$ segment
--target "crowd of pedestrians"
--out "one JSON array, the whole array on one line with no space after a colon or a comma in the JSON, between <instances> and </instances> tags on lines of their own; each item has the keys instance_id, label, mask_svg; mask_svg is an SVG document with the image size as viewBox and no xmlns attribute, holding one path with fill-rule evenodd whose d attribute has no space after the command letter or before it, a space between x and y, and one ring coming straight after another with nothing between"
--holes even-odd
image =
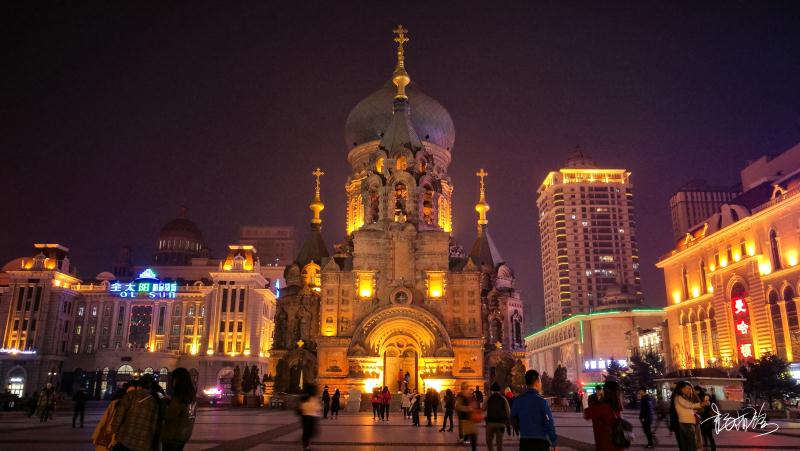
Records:
<instances>
[{"instance_id":1,"label":"crowd of pedestrians","mask_svg":"<svg viewBox=\"0 0 800 451\"><path fill-rule=\"evenodd\" d=\"M128 382L114 394L111 402L105 411L92 436L96 451L152 451L161 449L163 451L181 451L191 436L196 412L196 390L188 370L180 368L172 371L168 396L150 374L143 375L140 379Z\"/></svg>"}]
</instances>

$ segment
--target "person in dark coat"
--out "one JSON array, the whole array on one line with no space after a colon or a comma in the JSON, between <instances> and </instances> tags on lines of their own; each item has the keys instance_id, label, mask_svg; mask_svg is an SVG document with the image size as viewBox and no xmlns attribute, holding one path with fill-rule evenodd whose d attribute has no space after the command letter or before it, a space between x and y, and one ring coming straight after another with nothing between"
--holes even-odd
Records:
<instances>
[{"instance_id":1,"label":"person in dark coat","mask_svg":"<svg viewBox=\"0 0 800 451\"><path fill-rule=\"evenodd\" d=\"M639 419L642 425L643 430L648 442L646 448L654 448L654 438L652 430L652 425L655 417L654 412L654 405L652 397L647 393L646 388L643 387L639 389L640 403L640 408Z\"/></svg>"},{"instance_id":2,"label":"person in dark coat","mask_svg":"<svg viewBox=\"0 0 800 451\"><path fill-rule=\"evenodd\" d=\"M338 418L338 412L340 409L340 399L341 395L339 389L336 389L332 397L331 402L331 418Z\"/></svg>"},{"instance_id":3,"label":"person in dark coat","mask_svg":"<svg viewBox=\"0 0 800 451\"><path fill-rule=\"evenodd\" d=\"M440 395L437 390L432 388L432 403L431 407L435 424L438 422L438 411L440 407L441 402Z\"/></svg>"},{"instance_id":4,"label":"person in dark coat","mask_svg":"<svg viewBox=\"0 0 800 451\"><path fill-rule=\"evenodd\" d=\"M432 426L431 420L432 412L433 398L432 389L429 387L425 394L424 401L424 414L427 419L427 425L428 427Z\"/></svg>"},{"instance_id":5,"label":"person in dark coat","mask_svg":"<svg viewBox=\"0 0 800 451\"><path fill-rule=\"evenodd\" d=\"M326 419L328 418L328 414L330 410L331 404L331 399L329 391L327 386L325 386L321 397L323 406L323 418Z\"/></svg>"},{"instance_id":6,"label":"person in dark coat","mask_svg":"<svg viewBox=\"0 0 800 451\"><path fill-rule=\"evenodd\" d=\"M412 426L420 426L420 420L419 416L420 408L420 396L415 390L412 396L411 414L412 418Z\"/></svg>"},{"instance_id":7,"label":"person in dark coat","mask_svg":"<svg viewBox=\"0 0 800 451\"><path fill-rule=\"evenodd\" d=\"M73 410L72 427L75 428L76 426L76 421L80 416L80 427L83 428L84 426L84 416L86 403L88 399L88 395L81 386L73 396L74 406Z\"/></svg>"},{"instance_id":8,"label":"person in dark coat","mask_svg":"<svg viewBox=\"0 0 800 451\"><path fill-rule=\"evenodd\" d=\"M196 413L196 389L190 372L185 368L176 368L170 375L171 396L165 397L163 401L165 407L163 418L164 422L160 431L161 451L183 451L185 445L189 440L192 434Z\"/></svg>"}]
</instances>

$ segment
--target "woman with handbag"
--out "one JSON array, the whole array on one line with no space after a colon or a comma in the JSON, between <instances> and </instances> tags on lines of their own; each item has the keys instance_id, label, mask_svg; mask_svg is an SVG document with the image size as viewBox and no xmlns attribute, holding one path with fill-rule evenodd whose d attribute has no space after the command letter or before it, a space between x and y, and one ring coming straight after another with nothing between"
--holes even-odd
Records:
<instances>
[{"instance_id":1,"label":"woman with handbag","mask_svg":"<svg viewBox=\"0 0 800 451\"><path fill-rule=\"evenodd\" d=\"M590 404L588 408L584 410L584 418L592 421L593 430L596 450L601 451L618 451L627 449L630 444L625 445L620 438L614 436L619 434L620 422L625 421L621 419L622 408L621 395L621 391L619 385L616 381L605 381L603 388L603 397L596 402Z\"/></svg>"},{"instance_id":2,"label":"woman with handbag","mask_svg":"<svg viewBox=\"0 0 800 451\"><path fill-rule=\"evenodd\" d=\"M196 390L189 372L186 368L176 368L171 375L171 382L172 394L171 398L166 398L166 406L164 416L164 423L160 433L160 439L162 446L162 451L182 451L192 434L196 411Z\"/></svg>"}]
</instances>

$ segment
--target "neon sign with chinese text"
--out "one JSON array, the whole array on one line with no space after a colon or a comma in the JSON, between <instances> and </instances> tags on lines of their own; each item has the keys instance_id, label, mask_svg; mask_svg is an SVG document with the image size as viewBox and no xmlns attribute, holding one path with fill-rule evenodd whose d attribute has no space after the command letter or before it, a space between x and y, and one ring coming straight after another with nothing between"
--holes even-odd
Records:
<instances>
[{"instance_id":1,"label":"neon sign with chinese text","mask_svg":"<svg viewBox=\"0 0 800 451\"><path fill-rule=\"evenodd\" d=\"M140 274L138 278L131 282L114 282L109 287L109 292L121 298L135 298L144 297L152 299L172 299L176 298L177 286L177 282L164 282L158 279L156 274L151 268L147 268Z\"/></svg>"},{"instance_id":2,"label":"neon sign with chinese text","mask_svg":"<svg viewBox=\"0 0 800 451\"><path fill-rule=\"evenodd\" d=\"M742 294L731 299L731 306L736 339L737 350L740 360L750 360L755 357L755 353L753 345L751 328L747 302Z\"/></svg>"}]
</instances>

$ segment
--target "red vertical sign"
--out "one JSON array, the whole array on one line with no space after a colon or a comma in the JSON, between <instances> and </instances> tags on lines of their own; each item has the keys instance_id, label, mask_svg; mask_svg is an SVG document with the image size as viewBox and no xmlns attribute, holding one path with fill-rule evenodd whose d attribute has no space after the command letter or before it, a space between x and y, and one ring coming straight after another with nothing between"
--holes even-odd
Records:
<instances>
[{"instance_id":1,"label":"red vertical sign","mask_svg":"<svg viewBox=\"0 0 800 451\"><path fill-rule=\"evenodd\" d=\"M734 325L734 334L736 338L737 353L740 361L751 360L755 358L755 352L753 343L748 306L743 294L731 298L731 306Z\"/></svg>"}]
</instances>

